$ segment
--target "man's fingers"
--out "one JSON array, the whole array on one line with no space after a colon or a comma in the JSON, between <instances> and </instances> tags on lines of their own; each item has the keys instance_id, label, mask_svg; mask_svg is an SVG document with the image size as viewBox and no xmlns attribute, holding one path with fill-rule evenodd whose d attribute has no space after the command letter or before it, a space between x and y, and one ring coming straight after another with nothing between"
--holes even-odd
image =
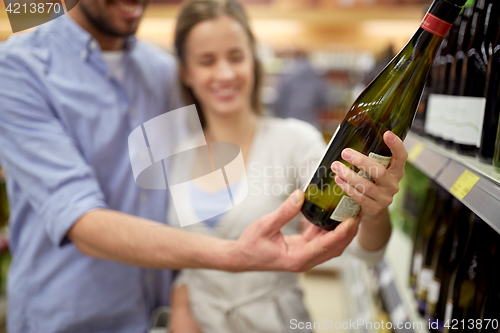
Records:
<instances>
[{"instance_id":1,"label":"man's fingers","mask_svg":"<svg viewBox=\"0 0 500 333\"><path fill-rule=\"evenodd\" d=\"M384 141L391 151L393 155L388 169L397 174L402 178L404 171L404 167L408 156L408 152L406 150L403 143L400 138L390 131L384 132Z\"/></svg>"},{"instance_id":2,"label":"man's fingers","mask_svg":"<svg viewBox=\"0 0 500 333\"><path fill-rule=\"evenodd\" d=\"M344 221L337 226L334 230L325 234L318 238L317 246L322 249L325 254L332 254L331 258L332 257L340 255L343 251L357 234L360 218L349 218ZM341 251L337 254L331 253L333 251Z\"/></svg>"},{"instance_id":3,"label":"man's fingers","mask_svg":"<svg viewBox=\"0 0 500 333\"><path fill-rule=\"evenodd\" d=\"M360 219L358 218L349 218L343 222L332 231L319 235L313 240L309 242L306 246L308 249L304 262L305 266L300 270L302 271L307 270L325 261L338 256L342 254L342 253L352 240L356 236Z\"/></svg>"},{"instance_id":4,"label":"man's fingers","mask_svg":"<svg viewBox=\"0 0 500 333\"><path fill-rule=\"evenodd\" d=\"M304 201L304 194L301 190L296 190L289 196L285 202L280 205L280 207L273 212L263 217L263 227L262 232L265 234L270 234L281 231L279 230L299 213L301 208Z\"/></svg>"},{"instance_id":5,"label":"man's fingers","mask_svg":"<svg viewBox=\"0 0 500 333\"><path fill-rule=\"evenodd\" d=\"M318 235L327 233L329 231L322 229L311 223L310 222L308 228L304 231L303 236L305 241L310 241Z\"/></svg>"}]
</instances>

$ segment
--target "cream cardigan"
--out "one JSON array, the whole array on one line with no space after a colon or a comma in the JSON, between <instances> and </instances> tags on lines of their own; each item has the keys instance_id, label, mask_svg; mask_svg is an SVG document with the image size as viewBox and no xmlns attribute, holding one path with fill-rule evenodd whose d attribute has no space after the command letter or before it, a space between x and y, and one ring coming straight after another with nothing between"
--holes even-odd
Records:
<instances>
[{"instance_id":1,"label":"cream cardigan","mask_svg":"<svg viewBox=\"0 0 500 333\"><path fill-rule=\"evenodd\" d=\"M191 308L204 333L241 333L252 332L280 333L290 331L290 320L295 319L299 322L311 321L302 300L302 292L298 286L296 274L287 272L256 272L234 273L203 269L185 269L175 284L186 284L189 292ZM244 201L223 215L215 229L211 229L202 222L181 229L226 239L237 239L245 228L260 217L275 210L295 189L304 187L314 171L326 148L322 135L312 126L296 119L260 118L248 158L245 162L248 185L248 194ZM371 263L377 262L383 257L384 249L374 252L365 251L355 239L348 248L350 252ZM281 230L286 234L299 233L298 218L294 218ZM170 225L180 227L171 201L168 219ZM174 166L174 170L181 172L189 172L190 168L185 165ZM189 203L190 197L186 192L185 200ZM292 332L302 332L295 328Z\"/></svg>"}]
</instances>

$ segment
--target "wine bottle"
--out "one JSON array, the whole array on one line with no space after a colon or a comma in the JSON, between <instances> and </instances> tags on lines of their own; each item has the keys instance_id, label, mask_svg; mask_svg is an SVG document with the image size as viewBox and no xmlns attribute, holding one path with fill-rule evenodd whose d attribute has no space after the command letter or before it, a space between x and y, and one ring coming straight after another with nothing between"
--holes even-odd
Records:
<instances>
[{"instance_id":1,"label":"wine bottle","mask_svg":"<svg viewBox=\"0 0 500 333\"><path fill-rule=\"evenodd\" d=\"M465 7L459 30L457 42L457 49L455 54L453 58L450 70L450 75L448 85L448 95L458 96L460 92L460 84L462 80L462 75L463 61L465 57L465 52L467 51L470 40L470 33L474 9L476 5L476 0L472 3L467 3L470 7Z\"/></svg>"},{"instance_id":2,"label":"wine bottle","mask_svg":"<svg viewBox=\"0 0 500 333\"><path fill-rule=\"evenodd\" d=\"M446 127L448 127L449 123L446 119L448 116L449 110L447 96L445 95L447 84L447 78L449 75L446 70L447 55L451 53L453 48L456 48L458 34L462 15L460 15L456 20L445 39L443 41L441 50L438 53L432 67L430 76L433 78L431 82L433 88L428 101L428 122L426 128L428 133L431 133L432 137L436 143L444 143L446 139Z\"/></svg>"},{"instance_id":3,"label":"wine bottle","mask_svg":"<svg viewBox=\"0 0 500 333\"><path fill-rule=\"evenodd\" d=\"M463 11L457 38L455 53L453 53L449 59L450 63L450 70L448 79L446 95L448 96L444 108L451 110L452 115L449 115L450 121L445 125L443 133L445 137L445 144L448 148L452 148L454 145L454 138L456 130L457 121L457 112L460 106L459 96L460 90L460 83L462 80L462 72L464 55L470 40L470 29L475 6L476 6L476 0L470 0L464 6L464 11Z\"/></svg>"},{"instance_id":4,"label":"wine bottle","mask_svg":"<svg viewBox=\"0 0 500 333\"><path fill-rule=\"evenodd\" d=\"M442 40L458 15L465 0L435 0L429 10L416 33L407 44L386 67L368 86L356 100L332 138L324 155L305 190L305 201L302 207L302 212L307 219L323 229L332 230L343 220L357 215L361 206L342 191L334 181L335 175L330 168L333 162L341 159L341 152L346 148L351 148L369 156L387 167L390 162L391 152L383 140L383 134L390 129L403 140L412 123L432 63ZM370 180L368 173L360 173ZM347 166L353 166L344 161Z\"/></svg>"},{"instance_id":5,"label":"wine bottle","mask_svg":"<svg viewBox=\"0 0 500 333\"><path fill-rule=\"evenodd\" d=\"M438 332L443 332L443 325L445 314L448 286L450 282L452 273L456 268L465 251L469 238L473 220L471 211L457 199L452 198L452 209L449 218L451 225L445 236L440 249L435 254L432 259L431 267L434 273L434 276L428 287L426 314L427 319L433 325L429 325L431 331Z\"/></svg>"},{"instance_id":6,"label":"wine bottle","mask_svg":"<svg viewBox=\"0 0 500 333\"><path fill-rule=\"evenodd\" d=\"M417 227L418 221L425 204L431 181L427 175L426 175L416 167L409 163L405 165L405 176L400 183L402 202L400 206L400 214L401 222L400 227L403 232L412 238L414 237L414 233ZM395 204L397 205L399 199L395 196ZM397 220L392 222L397 223Z\"/></svg>"},{"instance_id":7,"label":"wine bottle","mask_svg":"<svg viewBox=\"0 0 500 333\"><path fill-rule=\"evenodd\" d=\"M439 97L438 92L442 80L441 73L439 70L439 59L444 49L447 46L449 31L443 40L441 45L437 53L429 74L430 82L429 96L427 102L427 114L429 122L426 128L434 142L440 145L443 141L441 128L442 124L443 110Z\"/></svg>"},{"instance_id":8,"label":"wine bottle","mask_svg":"<svg viewBox=\"0 0 500 333\"><path fill-rule=\"evenodd\" d=\"M412 254L410 267L409 284L416 296L416 290L417 278L421 270L423 262L423 249L424 237L428 237L428 233L430 233L433 227L427 223L432 215L435 206L440 204L437 195L439 185L433 181L431 181L426 196L425 202L421 211L417 219L417 226L414 238L414 243Z\"/></svg>"},{"instance_id":9,"label":"wine bottle","mask_svg":"<svg viewBox=\"0 0 500 333\"><path fill-rule=\"evenodd\" d=\"M496 39L495 45L493 51L492 59L490 63L492 67L492 73L496 73L494 75L496 79L496 83L497 97L496 101L492 99L495 105L490 107L494 108L495 112L500 113L500 83L499 79L500 71L500 31ZM493 164L498 172L500 172L500 131L497 127L497 133L495 143L495 148L493 160ZM498 125L500 128L500 121ZM491 88L494 90L496 88Z\"/></svg>"},{"instance_id":10,"label":"wine bottle","mask_svg":"<svg viewBox=\"0 0 500 333\"><path fill-rule=\"evenodd\" d=\"M452 195L445 189L439 186L438 191L438 201L434 208L433 212L426 224L424 231L424 235L422 247L423 253L423 265L417 279L417 294L418 310L422 316L426 313L427 297L430 284L434 276L434 270L431 268L433 256L437 251L437 247L442 246L438 243L438 239L442 239L446 233L451 223L449 217Z\"/></svg>"},{"instance_id":11,"label":"wine bottle","mask_svg":"<svg viewBox=\"0 0 500 333\"><path fill-rule=\"evenodd\" d=\"M494 238L499 235L475 214L474 216L474 224L471 237L465 254L454 275L454 279L450 285L445 313L444 332L473 332L477 331L477 326L468 327L469 319L480 319L480 309L487 290L488 275L490 271L492 258L496 251L496 244L498 241Z\"/></svg>"},{"instance_id":12,"label":"wine bottle","mask_svg":"<svg viewBox=\"0 0 500 333\"><path fill-rule=\"evenodd\" d=\"M489 55L489 59L487 68L486 89L486 103L481 142L479 150L479 158L483 161L491 164L493 158L499 117L500 107L500 63L499 50L497 50L496 58L494 53L495 47L499 43L498 39L500 36L500 4L496 2L490 5L490 11L488 24L486 28L486 37L481 47Z\"/></svg>"},{"instance_id":13,"label":"wine bottle","mask_svg":"<svg viewBox=\"0 0 500 333\"><path fill-rule=\"evenodd\" d=\"M475 13L473 15L473 22L471 25L471 39L469 47L465 55L463 66L463 79L460 86L460 105L459 112L457 113L458 123L454 138L457 145L457 151L462 154L472 156L476 154L481 142L481 135L484 119L484 112L486 103L485 92L485 86L489 54L480 46L484 43L485 35L485 27L487 27L490 12L486 11L491 3L497 0L478 0Z\"/></svg>"},{"instance_id":14,"label":"wine bottle","mask_svg":"<svg viewBox=\"0 0 500 333\"><path fill-rule=\"evenodd\" d=\"M493 273L489 276L491 276L489 287L482 305L481 310L481 324L480 333L497 333L500 328L500 256L497 254L494 261L490 263Z\"/></svg>"},{"instance_id":15,"label":"wine bottle","mask_svg":"<svg viewBox=\"0 0 500 333\"><path fill-rule=\"evenodd\" d=\"M455 22L449 33L448 42L447 47L443 50L442 55L439 60L439 69L441 78L441 82L436 91L442 100L442 105L443 121L440 130L444 145L451 148L453 144L453 125L455 113L455 105L453 102L453 97L447 94L451 68L455 54L457 50L459 33L461 23L464 16L460 15ZM464 6L470 6L474 4L470 2Z\"/></svg>"},{"instance_id":16,"label":"wine bottle","mask_svg":"<svg viewBox=\"0 0 500 333\"><path fill-rule=\"evenodd\" d=\"M433 82L435 82L434 75L437 75L434 69L434 63L430 70L427 79L422 95L421 101L418 107L413 124L411 130L416 132L418 135L422 132L428 137L436 142L438 136L436 131L434 131L433 120L436 115L434 114L435 110L432 110L429 106L429 99L433 92Z\"/></svg>"}]
</instances>

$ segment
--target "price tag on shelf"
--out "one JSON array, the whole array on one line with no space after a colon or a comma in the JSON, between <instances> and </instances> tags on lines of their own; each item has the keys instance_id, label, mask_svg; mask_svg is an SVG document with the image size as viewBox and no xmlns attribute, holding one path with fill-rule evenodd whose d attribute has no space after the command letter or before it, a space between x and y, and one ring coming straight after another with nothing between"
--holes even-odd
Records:
<instances>
[{"instance_id":1,"label":"price tag on shelf","mask_svg":"<svg viewBox=\"0 0 500 333\"><path fill-rule=\"evenodd\" d=\"M424 150L425 149L423 144L420 142L415 143L408 153L408 157L407 159L410 163L414 163Z\"/></svg>"},{"instance_id":2,"label":"price tag on shelf","mask_svg":"<svg viewBox=\"0 0 500 333\"><path fill-rule=\"evenodd\" d=\"M461 175L455 182L450 189L450 193L460 200L463 200L464 198L479 180L481 178L468 170L465 170Z\"/></svg>"}]
</instances>

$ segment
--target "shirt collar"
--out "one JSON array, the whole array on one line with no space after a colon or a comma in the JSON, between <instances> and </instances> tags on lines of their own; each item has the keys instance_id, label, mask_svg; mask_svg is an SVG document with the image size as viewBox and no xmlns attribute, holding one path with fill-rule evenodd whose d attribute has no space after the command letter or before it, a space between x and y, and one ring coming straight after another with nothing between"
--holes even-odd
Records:
<instances>
[{"instance_id":1,"label":"shirt collar","mask_svg":"<svg viewBox=\"0 0 500 333\"><path fill-rule=\"evenodd\" d=\"M70 46L83 58L87 58L90 53L100 49L98 42L88 32L75 22L72 18L67 15L62 15L62 16L54 20L50 28L50 31L57 31ZM125 38L125 43L124 50L128 52L133 50L136 44L137 39L134 34Z\"/></svg>"}]
</instances>

